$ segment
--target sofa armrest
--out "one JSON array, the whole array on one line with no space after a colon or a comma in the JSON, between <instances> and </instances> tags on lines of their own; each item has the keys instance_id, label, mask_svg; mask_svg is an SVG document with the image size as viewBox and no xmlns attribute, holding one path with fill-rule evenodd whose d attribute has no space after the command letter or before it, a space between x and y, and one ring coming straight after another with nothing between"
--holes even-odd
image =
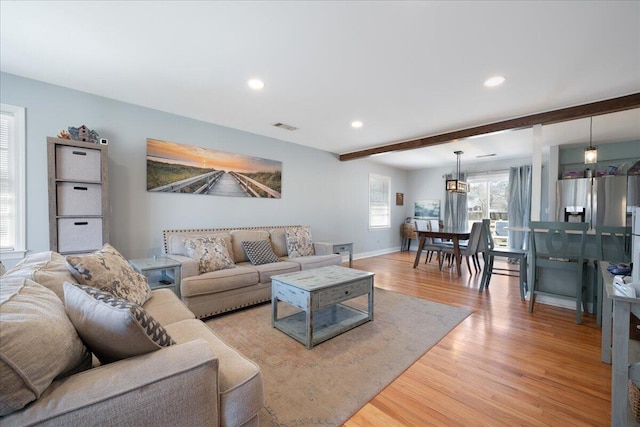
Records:
<instances>
[{"instance_id":1,"label":"sofa armrest","mask_svg":"<svg viewBox=\"0 0 640 427\"><path fill-rule=\"evenodd\" d=\"M3 426L37 424L56 426L63 425L113 425L117 424L138 425L219 425L218 382L218 360L210 347L203 338L164 348L154 352L104 365L55 381L40 398L23 409L1 419Z\"/></svg>"},{"instance_id":2,"label":"sofa armrest","mask_svg":"<svg viewBox=\"0 0 640 427\"><path fill-rule=\"evenodd\" d=\"M333 244L324 242L313 242L315 254L318 255L329 255L333 254Z\"/></svg>"},{"instance_id":3,"label":"sofa armrest","mask_svg":"<svg viewBox=\"0 0 640 427\"><path fill-rule=\"evenodd\" d=\"M181 263L181 280L190 277L199 276L199 268L198 261L192 258L186 256L180 255L169 254L167 256Z\"/></svg>"}]
</instances>

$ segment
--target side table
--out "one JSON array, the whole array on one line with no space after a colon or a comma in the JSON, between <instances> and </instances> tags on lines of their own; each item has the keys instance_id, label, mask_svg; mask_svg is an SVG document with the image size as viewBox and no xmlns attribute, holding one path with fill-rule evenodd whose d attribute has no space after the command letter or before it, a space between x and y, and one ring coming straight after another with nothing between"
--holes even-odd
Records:
<instances>
[{"instance_id":1,"label":"side table","mask_svg":"<svg viewBox=\"0 0 640 427\"><path fill-rule=\"evenodd\" d=\"M348 252L349 254L349 267L352 268L353 254L353 243L338 243L340 244L333 243L333 253L338 254L340 254L344 252Z\"/></svg>"},{"instance_id":2,"label":"side table","mask_svg":"<svg viewBox=\"0 0 640 427\"><path fill-rule=\"evenodd\" d=\"M152 289L167 288L172 289L179 298L180 296L181 264L177 261L169 257L163 256L158 257L128 260L129 262L136 271L146 277L150 286ZM152 272L160 271L160 276L159 280L149 280ZM173 270L173 278L167 274L167 270Z\"/></svg>"}]
</instances>

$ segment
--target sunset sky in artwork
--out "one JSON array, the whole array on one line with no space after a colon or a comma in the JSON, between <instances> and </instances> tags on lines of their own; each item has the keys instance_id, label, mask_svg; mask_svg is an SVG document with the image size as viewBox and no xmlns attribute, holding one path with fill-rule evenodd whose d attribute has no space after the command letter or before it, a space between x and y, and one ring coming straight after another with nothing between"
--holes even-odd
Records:
<instances>
[{"instance_id":1,"label":"sunset sky in artwork","mask_svg":"<svg viewBox=\"0 0 640 427\"><path fill-rule=\"evenodd\" d=\"M147 159L168 163L176 163L190 166L243 173L254 172L272 172L281 171L282 162L238 154L225 152L193 146L170 142L151 139L147 139Z\"/></svg>"}]
</instances>

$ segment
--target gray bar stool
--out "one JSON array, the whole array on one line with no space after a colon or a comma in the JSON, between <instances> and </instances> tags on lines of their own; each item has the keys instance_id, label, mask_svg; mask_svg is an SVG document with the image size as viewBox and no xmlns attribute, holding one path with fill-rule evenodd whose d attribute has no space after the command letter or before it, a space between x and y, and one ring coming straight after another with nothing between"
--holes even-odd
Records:
<instances>
[{"instance_id":1,"label":"gray bar stool","mask_svg":"<svg viewBox=\"0 0 640 427\"><path fill-rule=\"evenodd\" d=\"M575 301L576 307L576 320L578 324L582 324L582 307L586 305L586 288L583 277L587 261L584 257L587 230L589 226L587 223L547 222L531 221L530 226L530 243L532 271L531 297L529 303L529 312L533 311L536 295L541 294ZM574 286L569 286L571 290L564 293L560 291L550 290L540 286L538 267L556 270L572 271L576 273L576 280ZM576 236L573 240L570 235Z\"/></svg>"}]
</instances>

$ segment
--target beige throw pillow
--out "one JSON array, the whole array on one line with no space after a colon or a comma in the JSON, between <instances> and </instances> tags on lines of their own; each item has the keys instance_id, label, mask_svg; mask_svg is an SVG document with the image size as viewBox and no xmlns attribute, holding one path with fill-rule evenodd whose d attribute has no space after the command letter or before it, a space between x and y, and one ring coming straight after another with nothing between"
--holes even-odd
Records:
<instances>
[{"instance_id":1,"label":"beige throw pillow","mask_svg":"<svg viewBox=\"0 0 640 427\"><path fill-rule=\"evenodd\" d=\"M175 344L163 326L138 305L88 286L65 283L64 287L66 308L68 315L80 336L103 364L134 356L151 352L170 345Z\"/></svg>"},{"instance_id":2,"label":"beige throw pillow","mask_svg":"<svg viewBox=\"0 0 640 427\"><path fill-rule=\"evenodd\" d=\"M38 399L55 378L67 375L90 367L91 357L66 314L63 304L54 292L26 278L3 276L0 291L0 417L20 409L30 402Z\"/></svg>"},{"instance_id":3,"label":"beige throw pillow","mask_svg":"<svg viewBox=\"0 0 640 427\"><path fill-rule=\"evenodd\" d=\"M34 281L51 290L64 302L64 297L63 286L64 282L77 283L68 268L64 257L58 253L53 251L45 251L31 254L26 257L15 266L4 274L8 277L23 277Z\"/></svg>"},{"instance_id":4,"label":"beige throw pillow","mask_svg":"<svg viewBox=\"0 0 640 427\"><path fill-rule=\"evenodd\" d=\"M287 245L288 255L291 258L314 255L314 250L312 242L310 228L308 227L291 227L285 229L285 233Z\"/></svg>"},{"instance_id":5,"label":"beige throw pillow","mask_svg":"<svg viewBox=\"0 0 640 427\"><path fill-rule=\"evenodd\" d=\"M103 248L89 255L81 256L66 256L67 264L75 279L81 284L87 285L127 300L138 305L142 305L151 298L152 293L145 277L135 271L124 257L110 244L105 244Z\"/></svg>"},{"instance_id":6,"label":"beige throw pillow","mask_svg":"<svg viewBox=\"0 0 640 427\"><path fill-rule=\"evenodd\" d=\"M206 236L208 237L190 238L185 239L185 245L187 256L198 261L200 274L213 271L235 267L234 263L230 256L224 238L220 236Z\"/></svg>"}]
</instances>

